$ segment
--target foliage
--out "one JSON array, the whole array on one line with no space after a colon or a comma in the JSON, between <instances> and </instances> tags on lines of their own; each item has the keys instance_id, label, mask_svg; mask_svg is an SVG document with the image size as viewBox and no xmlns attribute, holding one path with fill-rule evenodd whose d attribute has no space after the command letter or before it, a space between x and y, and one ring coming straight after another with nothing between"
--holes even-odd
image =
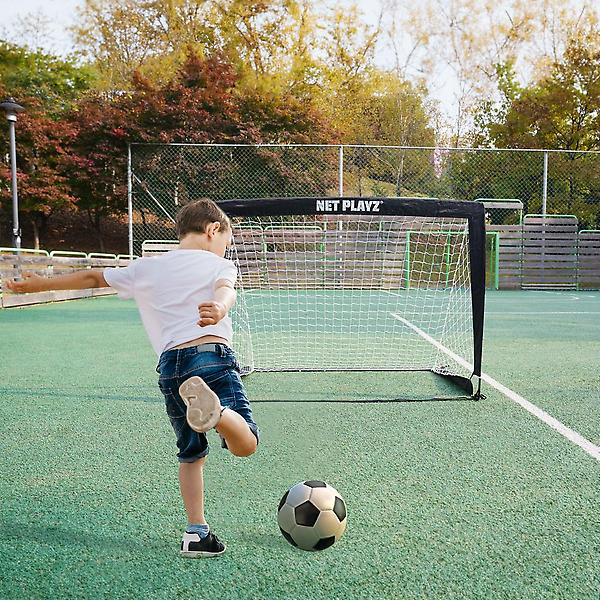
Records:
<instances>
[{"instance_id":1,"label":"foliage","mask_svg":"<svg viewBox=\"0 0 600 600\"><path fill-rule=\"evenodd\" d=\"M130 93L91 96L82 101L70 115L70 121L78 131L74 144L71 186L79 200L79 207L88 211L95 227L99 229L102 216L126 212L127 142L185 143L189 144L275 141L289 143L311 140L331 141L327 125L313 108L291 98L269 94L240 96L236 91L237 77L232 65L220 54L204 58L192 53L173 79L163 84L155 84L138 74L134 78L134 88ZM231 171L231 165L219 158L210 166L196 162L185 153L177 153L173 156L166 153L160 157L150 156L141 169L152 174L152 188L157 195L163 193L180 201L201 196L221 197L224 178L241 181L239 174ZM252 181L266 180L272 185L285 178L285 170L275 157L258 149L243 168ZM240 195L248 195L248 190L240 190Z\"/></svg>"},{"instance_id":2,"label":"foliage","mask_svg":"<svg viewBox=\"0 0 600 600\"><path fill-rule=\"evenodd\" d=\"M564 56L552 64L546 77L529 86L520 86L515 81L511 64L498 66L501 100L498 104L488 102L480 105L477 121L479 128L477 141L499 147L567 150L568 154L550 156L548 178L548 205L553 212L577 213L582 226L597 227L600 223L600 177L594 157L581 152L600 149L600 45L595 37L573 38L568 44ZM529 211L541 209L540 178L543 172L541 154L531 154L527 158L501 168L483 168L474 156L458 167L462 170L461 181L470 181L470 191L460 190L465 196L494 197L513 197L522 199ZM506 162L510 160L506 155L497 154L489 159Z\"/></svg>"},{"instance_id":3,"label":"foliage","mask_svg":"<svg viewBox=\"0 0 600 600\"><path fill-rule=\"evenodd\" d=\"M40 50L34 51L0 40L0 84L5 90L7 94L20 99L23 104L25 97L32 97L52 115L58 116L61 111L69 107L83 94L91 87L94 81L94 72L90 66L77 66L71 58L66 60L46 54Z\"/></svg>"},{"instance_id":4,"label":"foliage","mask_svg":"<svg viewBox=\"0 0 600 600\"><path fill-rule=\"evenodd\" d=\"M19 115L17 127L17 164L20 211L25 225L31 224L36 245L44 234L50 216L58 210L74 206L76 199L69 184L68 167L71 163L69 146L76 131L66 122L57 123L67 109L71 108L93 83L93 73L90 67L78 66L71 60L65 60L37 51L33 51L0 40L0 98L15 97L26 110ZM0 163L0 213L6 215L11 214L10 164L7 160ZM8 130L3 126L0 131L0 144L3 156L8 156Z\"/></svg>"},{"instance_id":5,"label":"foliage","mask_svg":"<svg viewBox=\"0 0 600 600\"><path fill-rule=\"evenodd\" d=\"M32 226L36 245L43 235L49 219L56 210L75 205L76 200L69 185L68 169L71 159L68 148L75 132L69 124L63 123L58 127L55 121L45 111L40 100L33 97L23 99L27 111L20 114L18 122L18 143L17 164L20 218ZM0 211L6 215L11 213L12 202L10 164L2 162L0 166ZM8 155L8 137L3 127L0 143ZM6 97L6 92L0 85L0 94Z\"/></svg>"},{"instance_id":6,"label":"foliage","mask_svg":"<svg viewBox=\"0 0 600 600\"><path fill-rule=\"evenodd\" d=\"M564 210L576 211L589 227L598 224L599 171L585 151L600 145L600 47L594 11L573 12L577 0L511 0L504 8L491 0L470 0L460 3L426 0L419 4L390 0L384 6L398 8L395 14L382 10L375 25L368 25L357 6L302 0L85 0L76 27L77 44L89 63L59 58L0 41L0 91L27 106L18 124L20 194L25 217L42 236L48 219L61 208L86 212L102 246L102 222L111 215L124 215L127 196L127 144L132 142L223 143L336 143L399 146L438 146L441 120L426 84L433 85L442 67L452 69L459 85L456 91L457 111L453 141L500 147L568 149L572 154L551 160L548 187L549 208L563 202ZM480 197L519 197L531 212L541 209L542 154L529 153L518 158L502 152L446 154L392 148L375 152L365 147L345 150L346 192L359 193L439 196L469 199ZM160 155L137 151L143 172L154 178L152 188L175 204L194 196L321 194L336 190L337 168L336 151L250 148L238 163L221 150L200 148L209 158L175 147ZM390 17L394 25L402 20L411 52L403 67L397 52L396 69L388 72L375 65L376 48L384 41ZM9 183L8 164L0 164L2 211L8 215ZM407 79L411 57L418 68L412 82ZM149 215L157 203L145 192ZM7 148L6 130L1 131L0 143ZM389 39L397 50L399 40Z\"/></svg>"}]
</instances>

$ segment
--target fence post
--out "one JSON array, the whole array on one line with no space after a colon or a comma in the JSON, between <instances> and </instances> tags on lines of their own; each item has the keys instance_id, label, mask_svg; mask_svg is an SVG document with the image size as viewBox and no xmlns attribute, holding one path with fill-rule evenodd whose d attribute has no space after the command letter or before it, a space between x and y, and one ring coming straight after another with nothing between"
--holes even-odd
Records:
<instances>
[{"instance_id":1,"label":"fence post","mask_svg":"<svg viewBox=\"0 0 600 600\"><path fill-rule=\"evenodd\" d=\"M128 210L128 227L129 249L129 253L130 257L133 257L133 217L132 194L132 168L131 145L132 144L128 143Z\"/></svg>"},{"instance_id":2,"label":"fence post","mask_svg":"<svg viewBox=\"0 0 600 600\"><path fill-rule=\"evenodd\" d=\"M339 149L339 197L344 196L344 180L343 182L344 176L344 146L340 144Z\"/></svg>"},{"instance_id":3,"label":"fence post","mask_svg":"<svg viewBox=\"0 0 600 600\"><path fill-rule=\"evenodd\" d=\"M545 216L547 213L547 195L548 173L548 151L546 150L543 155L544 156L543 169L543 186L542 209L542 214Z\"/></svg>"}]
</instances>

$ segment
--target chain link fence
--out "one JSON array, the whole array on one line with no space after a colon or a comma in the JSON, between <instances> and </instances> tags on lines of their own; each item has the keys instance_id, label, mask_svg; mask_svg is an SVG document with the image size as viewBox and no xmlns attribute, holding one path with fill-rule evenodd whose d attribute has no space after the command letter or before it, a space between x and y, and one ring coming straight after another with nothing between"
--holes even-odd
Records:
<instances>
[{"instance_id":1,"label":"chain link fence","mask_svg":"<svg viewBox=\"0 0 600 600\"><path fill-rule=\"evenodd\" d=\"M522 210L491 208L488 212L488 222L493 225L517 225L524 214L568 214L576 216L581 230L600 230L600 152L580 152L362 146L276 145L151 145L133 144L130 149L129 173L130 191L130 253L139 254L144 239L175 239L174 217L179 206L191 199L207 197L217 200L236 198L318 196L397 196L449 198L463 200L516 200L522 202Z\"/></svg>"}]
</instances>

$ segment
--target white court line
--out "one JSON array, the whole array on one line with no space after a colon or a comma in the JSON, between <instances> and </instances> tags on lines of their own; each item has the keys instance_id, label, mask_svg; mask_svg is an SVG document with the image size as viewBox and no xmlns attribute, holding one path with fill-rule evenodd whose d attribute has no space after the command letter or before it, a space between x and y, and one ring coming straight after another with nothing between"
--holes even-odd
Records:
<instances>
[{"instance_id":1,"label":"white court line","mask_svg":"<svg viewBox=\"0 0 600 600\"><path fill-rule=\"evenodd\" d=\"M537 315L563 315L596 314L600 315L600 311L492 311L486 308L485 315ZM394 296L401 297L401 294L387 290L382 290L387 293ZM542 291L542 293L546 293L561 294L558 292ZM579 299L576 297L572 297L570 298Z\"/></svg>"},{"instance_id":2,"label":"white court line","mask_svg":"<svg viewBox=\"0 0 600 600\"><path fill-rule=\"evenodd\" d=\"M489 384L515 403L519 405L573 443L579 446L587 453L595 459L600 461L600 448L535 405L486 374L482 372L482 380ZM473 366L426 333L418 327L406 319L395 313L391 313L393 317L402 322L426 340L437 348L442 351L464 367L471 371L473 370Z\"/></svg>"},{"instance_id":3,"label":"white court line","mask_svg":"<svg viewBox=\"0 0 600 600\"><path fill-rule=\"evenodd\" d=\"M600 311L523 311L519 312L515 311L494 311L486 310L485 314L497 316L498 315L581 315L585 314L600 315Z\"/></svg>"},{"instance_id":4,"label":"white court line","mask_svg":"<svg viewBox=\"0 0 600 600\"><path fill-rule=\"evenodd\" d=\"M532 291L544 293L549 294L557 294L567 298L575 300L579 300L581 298L578 296L572 295L574 296L572 296L568 294L572 293L567 290L562 291L536 290L525 290L528 291Z\"/></svg>"}]
</instances>

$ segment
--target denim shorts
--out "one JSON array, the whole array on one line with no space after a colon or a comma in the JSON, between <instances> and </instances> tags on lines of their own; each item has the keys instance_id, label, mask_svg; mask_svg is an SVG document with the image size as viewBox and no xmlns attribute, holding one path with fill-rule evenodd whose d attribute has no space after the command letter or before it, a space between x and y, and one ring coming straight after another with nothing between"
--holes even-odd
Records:
<instances>
[{"instance_id":1,"label":"denim shorts","mask_svg":"<svg viewBox=\"0 0 600 600\"><path fill-rule=\"evenodd\" d=\"M184 381L193 376L200 376L219 398L222 405L235 411L245 419L254 435L259 439L259 429L253 419L251 408L240 377L240 367L235 357L233 350L224 344L215 344L216 351L201 351L198 346L169 350L162 353L156 370L160 375L158 384L165 398L166 411L176 436L176 441L179 451L177 455L179 462L193 462L207 455L209 450L206 434L192 430L186 421L186 406L179 394L178 388Z\"/></svg>"}]
</instances>

